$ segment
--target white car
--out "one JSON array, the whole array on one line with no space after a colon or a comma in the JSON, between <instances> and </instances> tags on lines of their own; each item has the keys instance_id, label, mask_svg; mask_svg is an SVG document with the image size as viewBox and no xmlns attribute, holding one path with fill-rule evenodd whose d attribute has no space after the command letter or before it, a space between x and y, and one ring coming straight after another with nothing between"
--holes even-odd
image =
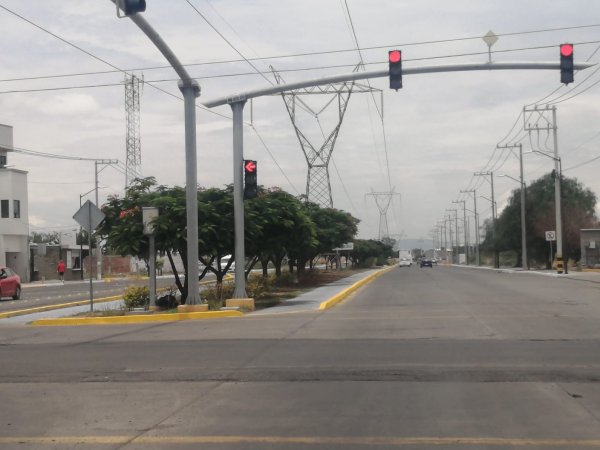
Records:
<instances>
[{"instance_id":1,"label":"white car","mask_svg":"<svg viewBox=\"0 0 600 450\"><path fill-rule=\"evenodd\" d=\"M407 258L401 258L399 264L400 267L408 267L412 266L412 261Z\"/></svg>"}]
</instances>

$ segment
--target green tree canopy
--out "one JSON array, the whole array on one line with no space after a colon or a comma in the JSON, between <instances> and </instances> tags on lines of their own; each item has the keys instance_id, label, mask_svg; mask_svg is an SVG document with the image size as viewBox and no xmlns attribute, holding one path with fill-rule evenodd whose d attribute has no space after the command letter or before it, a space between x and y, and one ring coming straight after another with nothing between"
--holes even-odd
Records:
<instances>
[{"instance_id":1,"label":"green tree canopy","mask_svg":"<svg viewBox=\"0 0 600 450\"><path fill-rule=\"evenodd\" d=\"M545 231L556 230L555 216L554 185L554 171L534 181L526 189L526 226L528 255L529 259L541 262L548 260L548 244L545 239ZM578 260L580 256L580 229L593 227L597 225L597 219L595 215L596 196L590 189L585 187L576 178L568 178L563 176L561 184L562 196L562 209L564 238L563 243L564 257ZM497 246L500 251L514 250L518 253L520 262L521 246L521 220L520 203L521 193L520 189L515 189L512 193L507 205L497 219ZM486 237L482 245L483 249L493 250L491 221L486 221L484 225L486 232Z\"/></svg>"}]
</instances>

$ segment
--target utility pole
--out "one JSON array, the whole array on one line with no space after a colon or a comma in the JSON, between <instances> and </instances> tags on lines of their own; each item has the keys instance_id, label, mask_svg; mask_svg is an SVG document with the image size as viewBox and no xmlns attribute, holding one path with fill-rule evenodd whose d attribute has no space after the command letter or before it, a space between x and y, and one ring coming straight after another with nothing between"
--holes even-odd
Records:
<instances>
[{"instance_id":1,"label":"utility pole","mask_svg":"<svg viewBox=\"0 0 600 450\"><path fill-rule=\"evenodd\" d=\"M477 172L473 174L476 176L490 176L491 193L492 215L492 234L494 254L494 267L499 269L499 253L497 244L496 227L496 204L494 194L494 182L493 171L486 172Z\"/></svg>"},{"instance_id":2,"label":"utility pole","mask_svg":"<svg viewBox=\"0 0 600 450\"><path fill-rule=\"evenodd\" d=\"M508 149L519 148L520 176L520 180L515 180L519 182L521 187L520 190L520 199L521 221L521 263L523 270L528 270L527 246L526 239L526 188L524 180L523 163L523 155L522 144L515 144L513 145L497 146L498 149L503 148ZM504 174L507 178L513 178L508 175Z\"/></svg>"},{"instance_id":3,"label":"utility pole","mask_svg":"<svg viewBox=\"0 0 600 450\"><path fill-rule=\"evenodd\" d=\"M463 213L464 243L465 253L466 265L469 265L469 253L468 249L467 230L466 206L466 204L465 206L466 200L459 200L455 201L451 202L456 204L461 203L463 208Z\"/></svg>"},{"instance_id":4,"label":"utility pole","mask_svg":"<svg viewBox=\"0 0 600 450\"><path fill-rule=\"evenodd\" d=\"M477 201L476 188L471 190L461 190L460 193L472 193L474 202L474 209L475 233L476 255L476 265L479 266L480 264L480 252L479 247L480 241L479 224L479 220L477 210Z\"/></svg>"},{"instance_id":5,"label":"utility pole","mask_svg":"<svg viewBox=\"0 0 600 450\"><path fill-rule=\"evenodd\" d=\"M450 263L453 264L454 262L454 246L452 228L452 219L450 215L449 216L448 214L447 219L448 224L447 229L449 237L449 241L451 253Z\"/></svg>"},{"instance_id":6,"label":"utility pole","mask_svg":"<svg viewBox=\"0 0 600 450\"><path fill-rule=\"evenodd\" d=\"M524 130L529 132L531 136L531 131L537 131L539 138L539 131L546 131L548 134L552 129L553 135L554 157L543 151L534 151L534 152L543 154L552 158L555 163L554 173L559 175L555 177L555 204L556 238L556 250L557 272L563 274L563 229L562 216L561 193L561 187L560 172L561 174L560 159L558 149L557 124L556 106L547 106L540 108L536 107L534 108L523 107L524 117ZM534 116L539 118L534 123L530 122ZM540 127L539 123L542 119L546 125ZM546 117L551 111L551 121Z\"/></svg>"},{"instance_id":7,"label":"utility pole","mask_svg":"<svg viewBox=\"0 0 600 450\"><path fill-rule=\"evenodd\" d=\"M446 209L446 211L455 213L455 230L456 248L456 252L453 251L453 255L456 253L456 258L452 258L456 260L456 264L460 264L459 255L459 247L460 245L458 229L458 210L456 209Z\"/></svg>"},{"instance_id":8,"label":"utility pole","mask_svg":"<svg viewBox=\"0 0 600 450\"><path fill-rule=\"evenodd\" d=\"M120 162L118 160L106 159L100 159L94 161L95 167L95 202L97 207L100 208L99 203L99 184L98 177L99 173L103 170L109 165L116 165ZM96 276L97 280L102 280L102 253L101 249L100 240L96 241L96 258L97 272ZM104 166L102 169L98 170L99 164ZM92 254L92 249L90 245L89 253ZM92 238L90 237L90 243Z\"/></svg>"}]
</instances>

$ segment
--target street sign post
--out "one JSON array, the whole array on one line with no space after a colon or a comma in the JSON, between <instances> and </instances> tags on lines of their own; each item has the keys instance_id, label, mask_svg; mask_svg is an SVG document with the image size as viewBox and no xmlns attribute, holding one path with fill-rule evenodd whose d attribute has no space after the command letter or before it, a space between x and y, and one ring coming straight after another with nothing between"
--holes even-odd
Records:
<instances>
[{"instance_id":1,"label":"street sign post","mask_svg":"<svg viewBox=\"0 0 600 450\"><path fill-rule=\"evenodd\" d=\"M556 239L556 232L554 231L546 231L545 234L546 239L549 243L550 249L550 265L552 268L553 256L553 247L552 242L557 240Z\"/></svg>"},{"instance_id":2,"label":"street sign post","mask_svg":"<svg viewBox=\"0 0 600 450\"><path fill-rule=\"evenodd\" d=\"M155 265L156 257L154 231L154 225L153 221L159 216L159 209L156 207L142 207L143 234L148 236L149 242L149 262L148 266L149 276L149 302L148 309L155 309L156 305L156 272Z\"/></svg>"},{"instance_id":3,"label":"street sign post","mask_svg":"<svg viewBox=\"0 0 600 450\"><path fill-rule=\"evenodd\" d=\"M89 200L87 200L74 215L73 218L80 226L88 231L89 256L91 256L92 244L92 233L104 219L105 215L96 205ZM90 311L93 312L93 283L92 285L93 265L90 257L90 274L89 272L90 280Z\"/></svg>"}]
</instances>

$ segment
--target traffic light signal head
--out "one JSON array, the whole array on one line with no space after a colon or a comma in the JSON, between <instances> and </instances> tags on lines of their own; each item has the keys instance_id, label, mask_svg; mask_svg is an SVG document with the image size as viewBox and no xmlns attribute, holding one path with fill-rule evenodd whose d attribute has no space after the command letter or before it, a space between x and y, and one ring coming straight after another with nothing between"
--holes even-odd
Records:
<instances>
[{"instance_id":1,"label":"traffic light signal head","mask_svg":"<svg viewBox=\"0 0 600 450\"><path fill-rule=\"evenodd\" d=\"M146 9L146 0L117 0L117 7L123 11L125 16L127 16L141 12L144 12Z\"/></svg>"},{"instance_id":2,"label":"traffic light signal head","mask_svg":"<svg viewBox=\"0 0 600 450\"><path fill-rule=\"evenodd\" d=\"M395 89L396 91L402 87L402 54L400 50L393 50L388 52L389 72L389 77L390 89Z\"/></svg>"},{"instance_id":3,"label":"traffic light signal head","mask_svg":"<svg viewBox=\"0 0 600 450\"><path fill-rule=\"evenodd\" d=\"M560 44L560 60L561 82L566 84L570 83L574 81L574 68L573 55L574 51L573 44Z\"/></svg>"},{"instance_id":4,"label":"traffic light signal head","mask_svg":"<svg viewBox=\"0 0 600 450\"><path fill-rule=\"evenodd\" d=\"M244 160L244 199L249 199L257 197L257 165L256 161L250 160Z\"/></svg>"}]
</instances>

